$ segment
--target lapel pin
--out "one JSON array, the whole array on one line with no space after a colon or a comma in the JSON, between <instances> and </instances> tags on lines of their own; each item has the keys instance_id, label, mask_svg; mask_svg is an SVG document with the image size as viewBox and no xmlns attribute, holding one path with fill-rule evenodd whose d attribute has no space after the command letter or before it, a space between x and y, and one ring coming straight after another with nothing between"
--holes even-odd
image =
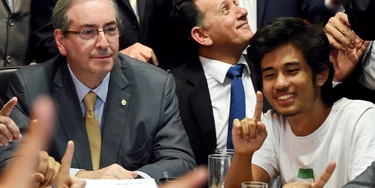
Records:
<instances>
[{"instance_id":1,"label":"lapel pin","mask_svg":"<svg viewBox=\"0 0 375 188\"><path fill-rule=\"evenodd\" d=\"M121 105L125 106L127 102L125 102L127 101L123 99L121 102Z\"/></svg>"}]
</instances>

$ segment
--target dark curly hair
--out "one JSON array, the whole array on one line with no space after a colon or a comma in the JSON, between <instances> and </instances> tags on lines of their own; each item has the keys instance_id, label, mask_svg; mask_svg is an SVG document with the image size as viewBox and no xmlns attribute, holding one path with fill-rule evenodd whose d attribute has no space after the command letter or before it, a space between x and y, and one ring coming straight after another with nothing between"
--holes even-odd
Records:
<instances>
[{"instance_id":1,"label":"dark curly hair","mask_svg":"<svg viewBox=\"0 0 375 188\"><path fill-rule=\"evenodd\" d=\"M313 83L316 83L316 75L322 71L325 64L329 70L329 75L327 80L321 88L321 94L323 102L327 105L332 105L336 100L333 95L332 81L334 73L334 70L332 64L329 60L330 50L328 38L326 36L321 25L310 23L302 19L291 17L285 17L283 18L279 18L265 25L257 31L250 41L250 46L247 50L249 59L258 73L256 79L256 81L258 88L263 88L261 72L261 62L265 54L269 53L281 46L289 44L300 50L303 56L312 70L313 74Z\"/></svg>"}]
</instances>

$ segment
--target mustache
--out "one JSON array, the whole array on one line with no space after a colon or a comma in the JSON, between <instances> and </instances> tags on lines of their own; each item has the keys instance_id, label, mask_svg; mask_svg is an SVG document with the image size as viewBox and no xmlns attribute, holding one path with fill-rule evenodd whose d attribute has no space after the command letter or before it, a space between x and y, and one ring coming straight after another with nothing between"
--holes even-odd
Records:
<instances>
[{"instance_id":1,"label":"mustache","mask_svg":"<svg viewBox=\"0 0 375 188\"><path fill-rule=\"evenodd\" d=\"M113 56L114 53L110 50L106 49L107 50L98 50L90 55L92 57L106 57Z\"/></svg>"}]
</instances>

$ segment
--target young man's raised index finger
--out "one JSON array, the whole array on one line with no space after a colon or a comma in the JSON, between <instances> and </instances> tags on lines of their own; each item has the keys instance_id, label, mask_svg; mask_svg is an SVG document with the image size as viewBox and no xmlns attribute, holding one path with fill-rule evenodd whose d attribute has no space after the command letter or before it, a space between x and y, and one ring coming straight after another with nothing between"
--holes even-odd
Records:
<instances>
[{"instance_id":1,"label":"young man's raised index finger","mask_svg":"<svg viewBox=\"0 0 375 188\"><path fill-rule=\"evenodd\" d=\"M262 92L258 91L257 90L256 97L256 102L254 115L253 120L254 118L255 123L261 120L261 115L263 111L263 96Z\"/></svg>"}]
</instances>

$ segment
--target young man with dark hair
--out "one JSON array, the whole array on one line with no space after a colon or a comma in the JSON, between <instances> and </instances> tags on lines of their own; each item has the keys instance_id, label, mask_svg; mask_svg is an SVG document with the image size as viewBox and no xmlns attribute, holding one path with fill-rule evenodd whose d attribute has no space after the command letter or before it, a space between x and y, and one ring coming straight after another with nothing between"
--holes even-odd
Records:
<instances>
[{"instance_id":1,"label":"young man with dark hair","mask_svg":"<svg viewBox=\"0 0 375 188\"><path fill-rule=\"evenodd\" d=\"M305 182L306 186L322 187L321 181L316 181L321 172L327 171L333 175L326 183L327 187L340 187L360 174L375 158L375 127L370 123L375 121L375 108L374 104L364 101L343 98L339 99L332 96L332 85L333 69L329 59L330 52L328 39L321 27L296 18L282 18L274 21L257 31L251 40L248 55L255 68L260 74L257 79L257 84L275 110L268 111L261 120L262 98L259 91L254 119L246 118L241 121L235 119L232 134L235 151L225 184L229 187L240 187L241 182L250 180L268 182L280 175L283 184L294 182ZM336 172L332 173L333 164L329 161L337 162Z\"/></svg>"}]
</instances>

